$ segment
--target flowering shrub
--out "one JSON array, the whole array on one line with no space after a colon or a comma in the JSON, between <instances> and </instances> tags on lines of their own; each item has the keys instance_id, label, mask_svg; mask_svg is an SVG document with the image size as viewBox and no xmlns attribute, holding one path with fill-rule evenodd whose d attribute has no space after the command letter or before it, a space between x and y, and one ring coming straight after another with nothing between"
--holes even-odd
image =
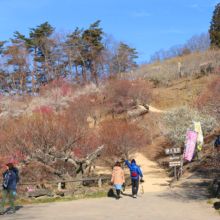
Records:
<instances>
[{"instance_id":1,"label":"flowering shrub","mask_svg":"<svg viewBox=\"0 0 220 220\"><path fill-rule=\"evenodd\" d=\"M36 106L35 109L32 110L32 113L36 113L47 114L51 114L53 111L53 107L41 106L40 107Z\"/></svg>"}]
</instances>

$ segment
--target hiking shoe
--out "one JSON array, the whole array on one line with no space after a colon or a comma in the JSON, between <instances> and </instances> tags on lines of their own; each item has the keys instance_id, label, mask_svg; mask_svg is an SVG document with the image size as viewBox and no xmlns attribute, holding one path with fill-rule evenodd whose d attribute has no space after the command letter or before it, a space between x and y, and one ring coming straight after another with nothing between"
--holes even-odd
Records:
<instances>
[{"instance_id":1,"label":"hiking shoe","mask_svg":"<svg viewBox=\"0 0 220 220\"><path fill-rule=\"evenodd\" d=\"M134 195L133 198L137 198L137 195Z\"/></svg>"},{"instance_id":2,"label":"hiking shoe","mask_svg":"<svg viewBox=\"0 0 220 220\"><path fill-rule=\"evenodd\" d=\"M0 215L4 215L4 211L0 210Z\"/></svg>"},{"instance_id":3,"label":"hiking shoe","mask_svg":"<svg viewBox=\"0 0 220 220\"><path fill-rule=\"evenodd\" d=\"M116 200L119 200L119 196L116 196Z\"/></svg>"},{"instance_id":4,"label":"hiking shoe","mask_svg":"<svg viewBox=\"0 0 220 220\"><path fill-rule=\"evenodd\" d=\"M8 214L15 214L15 211L10 211L8 212L6 213Z\"/></svg>"}]
</instances>

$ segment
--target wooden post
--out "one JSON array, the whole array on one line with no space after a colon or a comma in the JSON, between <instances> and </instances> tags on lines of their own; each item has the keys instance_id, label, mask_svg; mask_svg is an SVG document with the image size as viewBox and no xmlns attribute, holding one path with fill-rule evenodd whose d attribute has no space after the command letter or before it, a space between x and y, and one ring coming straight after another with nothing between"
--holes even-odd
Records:
<instances>
[{"instance_id":1,"label":"wooden post","mask_svg":"<svg viewBox=\"0 0 220 220\"><path fill-rule=\"evenodd\" d=\"M59 182L58 185L58 191L62 190L61 189L61 182Z\"/></svg>"},{"instance_id":2,"label":"wooden post","mask_svg":"<svg viewBox=\"0 0 220 220\"><path fill-rule=\"evenodd\" d=\"M176 170L176 166L174 166L174 175L175 181L177 181ZM174 148L174 142L172 140L172 148L173 150ZM175 156L174 149L173 151L173 157L175 157ZM172 160L175 161L175 159Z\"/></svg>"},{"instance_id":3,"label":"wooden post","mask_svg":"<svg viewBox=\"0 0 220 220\"><path fill-rule=\"evenodd\" d=\"M102 184L101 177L98 181L98 186L101 187L102 187Z\"/></svg>"}]
</instances>

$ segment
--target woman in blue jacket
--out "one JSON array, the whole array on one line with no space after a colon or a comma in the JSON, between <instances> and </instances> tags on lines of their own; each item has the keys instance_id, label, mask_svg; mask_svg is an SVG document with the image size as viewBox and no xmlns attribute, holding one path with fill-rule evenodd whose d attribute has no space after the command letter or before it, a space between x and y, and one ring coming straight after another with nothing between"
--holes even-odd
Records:
<instances>
[{"instance_id":1,"label":"woman in blue jacket","mask_svg":"<svg viewBox=\"0 0 220 220\"><path fill-rule=\"evenodd\" d=\"M132 183L132 192L133 198L137 198L137 194L139 185L139 176L141 176L141 181L143 177L143 176L139 166L136 165L136 161L134 159L131 161L131 165L126 159L126 163L130 170L130 174Z\"/></svg>"},{"instance_id":2,"label":"woman in blue jacket","mask_svg":"<svg viewBox=\"0 0 220 220\"><path fill-rule=\"evenodd\" d=\"M15 194L16 190L16 176L15 169L12 163L10 163L6 164L6 170L3 174L3 179L4 177L3 184L3 194L1 202L0 211L0 215L2 215L4 214L4 210L5 202L7 195L9 195L9 198L11 206L11 211L6 214L14 214L15 212L14 198L13 195Z\"/></svg>"}]
</instances>

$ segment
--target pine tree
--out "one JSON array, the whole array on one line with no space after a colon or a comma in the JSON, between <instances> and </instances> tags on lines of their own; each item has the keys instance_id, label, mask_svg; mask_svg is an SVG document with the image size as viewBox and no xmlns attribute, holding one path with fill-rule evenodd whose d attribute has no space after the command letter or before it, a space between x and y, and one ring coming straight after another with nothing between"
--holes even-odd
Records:
<instances>
[{"instance_id":1,"label":"pine tree","mask_svg":"<svg viewBox=\"0 0 220 220\"><path fill-rule=\"evenodd\" d=\"M113 58L115 63L115 67L117 67L117 69L119 77L121 77L120 74L127 71L134 70L136 67L137 69L137 64L134 60L138 58L138 52L136 52L136 48L133 48L122 42L121 43L120 41L118 50L116 53L115 57Z\"/></svg>"},{"instance_id":2,"label":"pine tree","mask_svg":"<svg viewBox=\"0 0 220 220\"><path fill-rule=\"evenodd\" d=\"M214 10L212 19L210 28L209 33L210 35L211 45L215 47L220 48L220 3L219 3L215 6L215 10Z\"/></svg>"},{"instance_id":3,"label":"pine tree","mask_svg":"<svg viewBox=\"0 0 220 220\"><path fill-rule=\"evenodd\" d=\"M84 31L82 36L85 44L85 48L87 52L88 56L89 66L90 66L91 78L92 80L95 79L97 87L99 84L98 79L98 75L95 62L96 59L100 54L103 48L102 40L104 33L102 30L102 28L98 28L100 23L100 19L93 24L90 25L90 28Z\"/></svg>"}]
</instances>

